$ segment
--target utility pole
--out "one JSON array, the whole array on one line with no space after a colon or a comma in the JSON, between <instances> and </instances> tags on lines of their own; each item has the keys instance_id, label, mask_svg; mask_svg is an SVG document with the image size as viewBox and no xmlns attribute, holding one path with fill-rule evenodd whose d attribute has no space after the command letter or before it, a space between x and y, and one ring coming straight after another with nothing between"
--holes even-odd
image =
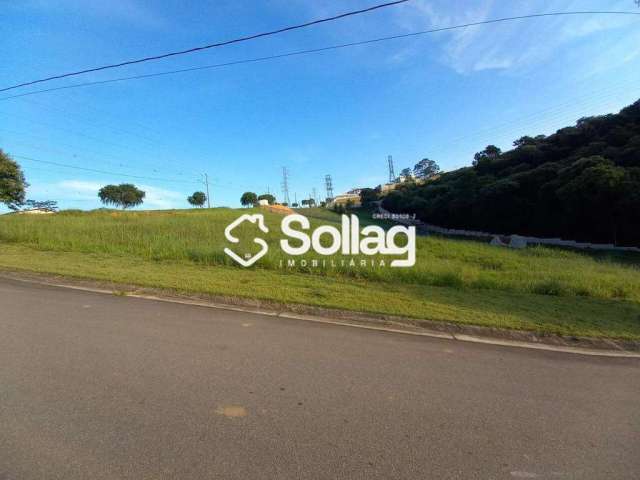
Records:
<instances>
[{"instance_id":1,"label":"utility pole","mask_svg":"<svg viewBox=\"0 0 640 480\"><path fill-rule=\"evenodd\" d=\"M312 188L312 193L311 197L314 201L314 204L318 205L317 204L317 200L316 187Z\"/></svg>"},{"instance_id":2,"label":"utility pole","mask_svg":"<svg viewBox=\"0 0 640 480\"><path fill-rule=\"evenodd\" d=\"M396 177L394 171L393 159L391 155L388 155L387 159L388 163L389 175L389 183L395 183L396 179Z\"/></svg>"},{"instance_id":3,"label":"utility pole","mask_svg":"<svg viewBox=\"0 0 640 480\"><path fill-rule=\"evenodd\" d=\"M332 178L330 174L326 174L328 175L325 175L325 186L327 199L325 200L328 202L332 200L334 195L333 194Z\"/></svg>"},{"instance_id":4,"label":"utility pole","mask_svg":"<svg viewBox=\"0 0 640 480\"><path fill-rule=\"evenodd\" d=\"M210 204L209 185L208 178L208 174L203 172L202 177L203 178L202 182L206 187L206 192L207 208L211 208Z\"/></svg>"},{"instance_id":5,"label":"utility pole","mask_svg":"<svg viewBox=\"0 0 640 480\"><path fill-rule=\"evenodd\" d=\"M289 195L289 190L288 179L289 173L287 168L283 166L282 169L283 178L282 183L283 199L283 203L286 203L288 206L290 202Z\"/></svg>"}]
</instances>

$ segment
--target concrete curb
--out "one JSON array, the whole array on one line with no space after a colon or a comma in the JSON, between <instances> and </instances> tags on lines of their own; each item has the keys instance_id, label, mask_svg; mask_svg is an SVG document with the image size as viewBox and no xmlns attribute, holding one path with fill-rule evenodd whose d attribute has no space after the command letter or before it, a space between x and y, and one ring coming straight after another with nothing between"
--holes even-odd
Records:
<instances>
[{"instance_id":1,"label":"concrete curb","mask_svg":"<svg viewBox=\"0 0 640 480\"><path fill-rule=\"evenodd\" d=\"M292 311L263 308L259 306L241 305L217 302L213 300L180 297L170 294L162 295L142 293L135 290L129 292L115 288L111 289L61 282L58 275L55 281L31 272L25 273L2 271L0 277L21 282L109 295L120 294L133 298L203 307L297 320L385 332L444 339L454 341L458 341L516 348L521 348L590 356L628 358L640 358L640 352L624 350L613 341L607 342L616 349L591 348L543 343L473 334L477 330L482 331L482 327L464 326L455 325L456 331L447 331L427 328L421 325L416 326L391 321L388 317L379 318L353 312L335 311L323 309L334 315L317 315ZM523 332L504 330L502 334L532 335L528 332ZM91 282L75 279L72 281L89 283Z\"/></svg>"}]
</instances>

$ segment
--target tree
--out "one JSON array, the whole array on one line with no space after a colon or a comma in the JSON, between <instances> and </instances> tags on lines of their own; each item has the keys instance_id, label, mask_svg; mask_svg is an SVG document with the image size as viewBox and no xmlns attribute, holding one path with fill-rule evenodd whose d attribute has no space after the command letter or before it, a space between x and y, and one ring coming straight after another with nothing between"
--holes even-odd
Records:
<instances>
[{"instance_id":1,"label":"tree","mask_svg":"<svg viewBox=\"0 0 640 480\"><path fill-rule=\"evenodd\" d=\"M425 180L431 178L436 175L440 172L440 167L435 161L428 158L424 158L414 165L413 172L416 178Z\"/></svg>"},{"instance_id":2,"label":"tree","mask_svg":"<svg viewBox=\"0 0 640 480\"><path fill-rule=\"evenodd\" d=\"M206 195L205 193L200 191L195 191L191 196L187 197L187 201L193 206L202 207L205 203L207 199Z\"/></svg>"},{"instance_id":3,"label":"tree","mask_svg":"<svg viewBox=\"0 0 640 480\"><path fill-rule=\"evenodd\" d=\"M604 238L616 244L619 219L623 214L625 209L622 207L627 196L623 187L628 178L628 173L624 168L615 166L612 162L599 156L595 156L587 159L579 159L580 167L585 167L579 174L575 174L567 183L557 190L558 197L563 201L568 212L572 217L580 219L585 223L598 219L598 225L592 228ZM598 232L596 228L605 229Z\"/></svg>"},{"instance_id":4,"label":"tree","mask_svg":"<svg viewBox=\"0 0 640 480\"><path fill-rule=\"evenodd\" d=\"M292 207L294 208L298 208L299 206L299 204L294 202L293 204L292 202Z\"/></svg>"},{"instance_id":5,"label":"tree","mask_svg":"<svg viewBox=\"0 0 640 480\"><path fill-rule=\"evenodd\" d=\"M361 203L364 207L368 207L374 202L378 200L379 196L375 189L368 188L363 188L360 193L360 199Z\"/></svg>"},{"instance_id":6,"label":"tree","mask_svg":"<svg viewBox=\"0 0 640 480\"><path fill-rule=\"evenodd\" d=\"M483 151L477 152L474 156L474 160L473 165L476 166L484 160L493 160L498 158L502 154L501 149L493 145L488 145Z\"/></svg>"},{"instance_id":7,"label":"tree","mask_svg":"<svg viewBox=\"0 0 640 480\"><path fill-rule=\"evenodd\" d=\"M382 206L389 211L400 213L409 212L428 223L444 227L499 233L517 233L522 235L634 246L640 245L640 100L616 113L579 119L576 125L563 128L547 136L531 134L515 140L513 149L503 152L493 144L474 155L473 166L447 172L424 184L404 185L382 198Z\"/></svg>"},{"instance_id":8,"label":"tree","mask_svg":"<svg viewBox=\"0 0 640 480\"><path fill-rule=\"evenodd\" d=\"M516 147L520 147L530 145L535 145L536 143L536 139L530 136L526 135L518 139L513 142L513 146Z\"/></svg>"},{"instance_id":9,"label":"tree","mask_svg":"<svg viewBox=\"0 0 640 480\"><path fill-rule=\"evenodd\" d=\"M117 206L123 209L130 208L142 204L145 196L145 192L139 189L134 184L122 184L118 185L107 185L100 189L98 193L99 198L104 204Z\"/></svg>"},{"instance_id":10,"label":"tree","mask_svg":"<svg viewBox=\"0 0 640 480\"><path fill-rule=\"evenodd\" d=\"M478 172L482 174L486 174L491 172L493 167L492 165L497 158L499 158L502 153L500 149L494 145L489 145L482 151L478 152L474 155L474 159L472 165L476 168Z\"/></svg>"},{"instance_id":11,"label":"tree","mask_svg":"<svg viewBox=\"0 0 640 480\"><path fill-rule=\"evenodd\" d=\"M24 175L20 167L10 156L0 149L0 203L4 203L10 209L15 210L24 203L25 195L25 190L28 185L25 180Z\"/></svg>"},{"instance_id":12,"label":"tree","mask_svg":"<svg viewBox=\"0 0 640 480\"><path fill-rule=\"evenodd\" d=\"M409 168L403 168L400 173L400 177L404 177L406 181L406 179L410 179L412 176L412 170Z\"/></svg>"},{"instance_id":13,"label":"tree","mask_svg":"<svg viewBox=\"0 0 640 480\"><path fill-rule=\"evenodd\" d=\"M304 207L305 206L309 206L309 200L305 199L302 199L301 201L301 205Z\"/></svg>"},{"instance_id":14,"label":"tree","mask_svg":"<svg viewBox=\"0 0 640 480\"><path fill-rule=\"evenodd\" d=\"M276 203L276 199L273 195L269 194L263 194L257 197L258 202L260 200L267 200L269 205L272 205Z\"/></svg>"},{"instance_id":15,"label":"tree","mask_svg":"<svg viewBox=\"0 0 640 480\"><path fill-rule=\"evenodd\" d=\"M345 213L345 209L344 205L340 204L334 204L333 207L333 211L339 214L341 214Z\"/></svg>"},{"instance_id":16,"label":"tree","mask_svg":"<svg viewBox=\"0 0 640 480\"><path fill-rule=\"evenodd\" d=\"M257 202L258 198L256 194L253 192L244 192L241 197L240 201L242 205L246 207L250 206L254 206Z\"/></svg>"}]
</instances>

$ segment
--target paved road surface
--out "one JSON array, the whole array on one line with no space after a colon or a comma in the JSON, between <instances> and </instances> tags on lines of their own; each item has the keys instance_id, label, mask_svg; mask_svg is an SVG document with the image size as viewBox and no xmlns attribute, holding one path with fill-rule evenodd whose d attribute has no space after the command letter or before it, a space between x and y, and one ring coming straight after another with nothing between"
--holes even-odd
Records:
<instances>
[{"instance_id":1,"label":"paved road surface","mask_svg":"<svg viewBox=\"0 0 640 480\"><path fill-rule=\"evenodd\" d=\"M63 289L0 280L0 480L73 479L320 479L588 479L607 480L640 478L640 362L633 359L600 358L472 344L394 334Z\"/></svg>"}]
</instances>

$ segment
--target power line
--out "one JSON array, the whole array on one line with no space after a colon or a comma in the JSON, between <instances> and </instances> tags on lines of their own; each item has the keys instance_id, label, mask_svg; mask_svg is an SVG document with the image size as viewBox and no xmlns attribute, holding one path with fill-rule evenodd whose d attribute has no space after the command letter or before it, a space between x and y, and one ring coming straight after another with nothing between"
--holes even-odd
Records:
<instances>
[{"instance_id":1,"label":"power line","mask_svg":"<svg viewBox=\"0 0 640 480\"><path fill-rule=\"evenodd\" d=\"M195 181L178 180L165 178L141 176L120 173L83 167L57 162L42 160L20 155L12 155L12 157L18 158L29 161L45 164L68 168L90 172L104 174L114 176L118 176L137 179L168 182L175 183L195 184L200 182L193 180Z\"/></svg>"},{"instance_id":2,"label":"power line","mask_svg":"<svg viewBox=\"0 0 640 480\"><path fill-rule=\"evenodd\" d=\"M434 33L510 21L543 17L575 15L640 15L640 12L612 11L575 11L571 12L553 12L501 18L437 28L421 31L341 44L266 56L209 65L193 67L175 70L108 79L99 81L84 82L70 85L32 91L0 98L0 100L4 100L60 90L140 79L218 68L243 64L254 63L296 56L371 44L393 40L414 37Z\"/></svg>"},{"instance_id":3,"label":"power line","mask_svg":"<svg viewBox=\"0 0 640 480\"><path fill-rule=\"evenodd\" d=\"M501 131L500 135L505 135L517 128L529 130L532 135L534 134L530 130L539 124L557 120L562 125L567 121L573 121L581 115L574 112L563 110L567 107L575 105L582 105L588 100L596 99L601 101L595 103L591 102L585 107L580 110L586 114L592 111L597 106L605 105L607 101L618 96L625 92L614 90L610 92L608 88L596 90L576 97L561 103L557 103L547 108L530 113L521 117L513 118L508 121L475 131L469 134L453 138L443 140L438 144L430 148L431 151L441 152L446 149L450 149L451 145L470 140L484 137L489 134L494 134ZM618 83L616 87L621 87L629 83L635 82L635 79L631 82L627 81Z\"/></svg>"},{"instance_id":4,"label":"power line","mask_svg":"<svg viewBox=\"0 0 640 480\"><path fill-rule=\"evenodd\" d=\"M89 134L72 129L63 126L40 120L35 120L29 116L14 113L0 112L0 114L6 115L8 117L15 117L23 119L29 122L45 126L49 128L52 128L75 135L83 137L89 140L128 151L131 151L131 146L99 138Z\"/></svg>"},{"instance_id":5,"label":"power line","mask_svg":"<svg viewBox=\"0 0 640 480\"><path fill-rule=\"evenodd\" d=\"M12 157L18 158L29 161L61 167L84 171L94 173L145 180L164 182L186 184L202 184L202 178L195 179L191 181L162 177L153 177L138 175L127 174L116 171L101 170L58 162L43 160L28 156L12 154ZM209 185L225 189L229 189L246 188L251 189L252 187L245 185L240 185L229 182L225 182L225 184L218 183L216 180L212 181L207 178ZM46 169L48 171L60 173L58 170Z\"/></svg>"},{"instance_id":6,"label":"power line","mask_svg":"<svg viewBox=\"0 0 640 480\"><path fill-rule=\"evenodd\" d=\"M78 157L78 152L84 152L82 156L86 162L87 159L118 168L122 168L132 170L136 170L135 166L128 166L124 160L119 156L106 152L96 155L93 151L77 147L68 143L57 140L55 147L45 146L41 144L36 144L10 138L9 143L36 149L45 152L68 157ZM0 132L6 132L15 135L27 135L33 138L48 142L47 138L37 135L35 135L30 132L23 132L0 128ZM150 165L146 164L137 167L141 167L151 171L155 174L161 173L162 168L154 164ZM106 160L101 156L106 156L120 160L115 162ZM60 128L60 127L40 122L38 122L51 128ZM67 146L69 150L63 150L57 147L58 145ZM175 174L185 178L184 172L173 172ZM66 131L79 135L87 136L79 132L75 132L71 130ZM94 137L93 141L98 141Z\"/></svg>"},{"instance_id":7,"label":"power line","mask_svg":"<svg viewBox=\"0 0 640 480\"><path fill-rule=\"evenodd\" d=\"M82 74L120 67L135 64L162 59L174 56L182 55L204 50L252 40L259 38L278 34L340 19L369 12L407 2L408 0L398 0L381 4L370 7L304 23L286 27L271 31L245 36L230 40L225 41L173 52L112 64L61 74L14 85L0 89L0 92L35 84Z\"/></svg>"},{"instance_id":8,"label":"power line","mask_svg":"<svg viewBox=\"0 0 640 480\"><path fill-rule=\"evenodd\" d=\"M69 158L78 158L79 154L75 151L63 150L61 149L23 141L12 138L7 143L6 139L4 142L11 146L16 145L20 147L26 147L29 149L34 149L40 152L44 152L49 155L63 156ZM90 153L87 155L86 150L80 154L84 163L99 163L107 168L114 167L131 171L136 169L135 168L124 164L123 162L115 163L96 156ZM4 129L0 129L0 131L9 131ZM64 144L58 143L55 145L66 145Z\"/></svg>"},{"instance_id":9,"label":"power line","mask_svg":"<svg viewBox=\"0 0 640 480\"><path fill-rule=\"evenodd\" d=\"M147 142L147 146L135 146L135 144L127 143L126 147L119 143L107 142L101 139L92 138L85 133L62 127L57 124L53 124L40 121L36 122L49 127L64 130L76 135L82 136L104 143L110 144L119 148L123 148L129 151L133 148L142 153L147 153L147 149L151 147L159 149L163 148L171 151L171 146L165 142L152 139L131 131L109 125L108 123L99 124L92 120L88 121L85 117L80 120L72 118L68 109L58 106L54 106L30 99L22 98L21 100L29 104L37 105L39 109L43 108L53 111L58 111L64 113L65 117L73 122L82 124L84 126L92 126L102 128L106 127L112 130L130 135L141 139ZM103 117L104 115L99 108L85 104L82 105L83 109L88 107L100 114L95 117ZM181 171L173 171L172 173L183 178L186 174ZM175 169L174 165L169 163L169 159L165 160L167 167ZM152 167L154 175L159 173L155 165ZM18 115L18 116L31 122L35 121L27 117ZM122 157L111 154L107 154L112 157ZM138 123L141 127L146 128L144 124ZM8 131L10 133L21 133Z\"/></svg>"},{"instance_id":10,"label":"power line","mask_svg":"<svg viewBox=\"0 0 640 480\"><path fill-rule=\"evenodd\" d=\"M122 116L115 114L113 110L98 107L95 102L87 102L80 97L78 92L70 91L63 95L58 97L66 108L74 107L76 112L78 106L83 110L87 110L92 111L91 118L99 118L105 120L109 120L112 125L114 121L118 124L122 123ZM151 127L147 119L144 123L127 114L127 125L133 125L145 132L142 137L146 138L153 143L157 143L160 137L164 138L164 133L159 132L157 129ZM30 102L26 98L22 101Z\"/></svg>"},{"instance_id":11,"label":"power line","mask_svg":"<svg viewBox=\"0 0 640 480\"><path fill-rule=\"evenodd\" d=\"M30 157L18 155L12 155L16 157L36 162L59 166L97 173L141 179L151 180L175 183L193 183L191 182L171 179L123 174L116 172L112 172L86 168L55 162L40 160ZM523 124L522 120L540 115L544 113L556 110L558 106L563 106L567 104L578 103L577 98L554 107L545 109L525 116L518 119L513 119L501 126L512 127L515 125ZM454 140L449 140L448 144L454 143L462 140L476 137L480 134L490 131L496 131L496 126L491 127L493 128L483 129L474 133L469 136L460 137ZM226 185L218 184L213 184L219 188L231 188L232 183L228 182ZM588 94L591 99L596 92L592 92ZM597 98L604 98L601 94ZM44 171L57 171L49 169ZM548 116L543 120L549 120ZM610 94L605 96L608 97L612 95ZM440 150L437 146L436 151ZM556 118L555 114L552 118ZM192 182L196 184L200 182Z\"/></svg>"},{"instance_id":12,"label":"power line","mask_svg":"<svg viewBox=\"0 0 640 480\"><path fill-rule=\"evenodd\" d=\"M196 184L202 183L200 180L194 180L193 182L176 180L165 178L149 177L133 176L134 178L139 179L173 183ZM67 168L86 170L86 169L74 166L52 162L48 162L19 155L13 155L11 156L25 160L35 161L43 163L50 163ZM32 167L30 165L29 170L41 171L55 173L63 173L57 169ZM106 174L115 177L120 176L131 177L131 175L127 175L116 172L97 171L89 170L90 172ZM231 188L220 184L209 182L209 184L220 188Z\"/></svg>"},{"instance_id":13,"label":"power line","mask_svg":"<svg viewBox=\"0 0 640 480\"><path fill-rule=\"evenodd\" d=\"M122 176L132 178L177 183L201 183L201 181L190 182L165 178L149 177L124 174L116 172L105 171L80 167L74 165L64 164L56 162L46 161L19 155L11 155L15 157L36 162L69 168L115 176ZM454 143L462 140L476 137L484 132L492 131L496 131L496 126L491 128L480 130L469 136L460 137L454 140L449 140L448 144ZM516 120L515 124L519 125L523 123L522 120L532 116L537 116L548 111L558 109L555 107L539 111ZM219 188L227 188L232 189L233 183L227 182L227 185L217 184L213 184ZM514 119L502 125L504 126L514 126ZM237 187L252 188L245 185L235 185ZM566 103L577 103L575 99ZM43 171L54 171L56 170L46 169ZM437 146L434 151L441 150ZM285 177L288 179L288 169ZM589 95L593 96L593 92ZM547 116L544 120L548 120Z\"/></svg>"},{"instance_id":14,"label":"power line","mask_svg":"<svg viewBox=\"0 0 640 480\"><path fill-rule=\"evenodd\" d=\"M84 118L77 120L69 118L76 123L81 123L84 125L92 125L99 128L108 128L116 133L129 135L143 140L152 146L156 147L159 142L156 141L138 133L118 127L114 127L114 126L104 122L96 122L92 117L92 120L88 120ZM68 115L69 109L58 106L54 106L49 104L45 104L40 101L35 101L37 100L23 98L22 101L36 106L40 109L43 109L53 111L57 111ZM86 104L82 107L87 108Z\"/></svg>"}]
</instances>

